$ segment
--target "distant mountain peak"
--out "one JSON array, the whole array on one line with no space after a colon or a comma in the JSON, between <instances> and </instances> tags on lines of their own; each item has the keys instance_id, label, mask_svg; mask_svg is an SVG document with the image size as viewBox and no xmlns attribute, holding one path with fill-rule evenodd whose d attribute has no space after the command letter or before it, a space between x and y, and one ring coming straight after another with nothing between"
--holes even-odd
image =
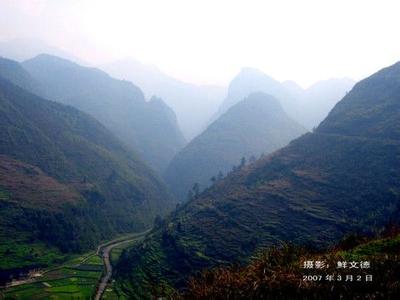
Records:
<instances>
[{"instance_id":1,"label":"distant mountain peak","mask_svg":"<svg viewBox=\"0 0 400 300\"><path fill-rule=\"evenodd\" d=\"M81 66L71 61L48 54L43 54L23 62L23 66L46 87L46 92L51 99L77 108L95 117L101 122L119 138L130 147L137 150L142 157L156 170L163 170L176 152L183 146L184 140L175 119L174 112L158 100L147 102L141 89L129 81L116 79L110 76L103 71L96 68Z\"/></svg>"},{"instance_id":2,"label":"distant mountain peak","mask_svg":"<svg viewBox=\"0 0 400 300\"><path fill-rule=\"evenodd\" d=\"M243 77L257 78L261 78L264 80L268 79L275 82L279 82L276 80L271 76L256 68L252 67L243 67L233 80Z\"/></svg>"},{"instance_id":3,"label":"distant mountain peak","mask_svg":"<svg viewBox=\"0 0 400 300\"><path fill-rule=\"evenodd\" d=\"M400 139L400 130L398 125L398 113L400 106L400 63L398 62L377 72L356 84L352 90L348 92L344 98L339 102L320 125L317 129L319 132L339 134L354 136L375 137L395 139Z\"/></svg>"},{"instance_id":4,"label":"distant mountain peak","mask_svg":"<svg viewBox=\"0 0 400 300\"><path fill-rule=\"evenodd\" d=\"M29 73L17 62L8 58L0 57L0 76L19 86L31 92L38 94L43 94L39 83L35 81Z\"/></svg>"},{"instance_id":5,"label":"distant mountain peak","mask_svg":"<svg viewBox=\"0 0 400 300\"><path fill-rule=\"evenodd\" d=\"M224 264L241 263L257 253L263 247L285 243L298 244L303 246L312 245L313 249L328 247L349 234L356 232L375 233L398 214L400 179L400 63L378 72L357 84L334 108L317 129L294 140L287 146L243 168L236 168L227 176L220 180L214 179L211 187L191 198L189 202L176 210L140 247L140 251L130 251L120 264L124 277L135 283L134 292L141 293L148 290L143 288L152 279L153 274L160 274L158 280L179 288L186 284L188 278L207 267L214 268ZM191 165L187 163L173 177L181 187L188 176L177 179ZM201 149L194 152L194 162L203 164L207 152ZM242 139L230 139L234 142L226 149L230 150L233 145L240 145ZM154 257L168 258L154 264ZM224 149L220 157L225 158L228 152ZM147 270L151 270L151 276L143 277ZM213 167L223 159L213 160ZM214 134L219 142L223 135ZM203 140L200 146L211 144ZM245 100L235 105L243 105ZM244 130L246 138L249 130ZM203 166L202 171L210 169Z\"/></svg>"},{"instance_id":6,"label":"distant mountain peak","mask_svg":"<svg viewBox=\"0 0 400 300\"><path fill-rule=\"evenodd\" d=\"M285 114L285 113L279 101L273 96L264 92L260 91L256 92L254 92L250 94L236 105L232 107L227 111L229 111L232 109L240 109L244 106L248 106L252 105L253 107L262 108L271 112L277 113L275 112L277 112Z\"/></svg>"},{"instance_id":7,"label":"distant mountain peak","mask_svg":"<svg viewBox=\"0 0 400 300\"><path fill-rule=\"evenodd\" d=\"M259 157L261 153L270 153L286 145L292 140L306 132L302 126L287 116L280 103L276 98L263 92L254 92L249 95L231 107L216 120L209 125L207 129L194 139L175 156L169 165L165 174L165 178L172 190L179 199L183 200L194 183L199 183L202 189L211 183L209 179L221 172L225 174L238 164L243 157L247 159Z\"/></svg>"},{"instance_id":8,"label":"distant mountain peak","mask_svg":"<svg viewBox=\"0 0 400 300\"><path fill-rule=\"evenodd\" d=\"M4 40L0 41L0 55L2 55L15 60L19 62L29 59L38 55L42 53L47 53L61 57L66 58L70 60L78 63L82 65L89 65L88 63L73 55L61 49L52 46L39 39L26 38L24 39L18 39Z\"/></svg>"},{"instance_id":9,"label":"distant mountain peak","mask_svg":"<svg viewBox=\"0 0 400 300\"><path fill-rule=\"evenodd\" d=\"M149 99L153 94L161 97L174 111L183 133L187 139L191 139L203 129L212 115L216 111L224 96L226 91L224 87L197 85L185 82L177 79L161 71L153 65L145 64L131 58L128 58L104 65L100 67L110 73L111 75L121 79L127 79L138 85Z\"/></svg>"}]
</instances>

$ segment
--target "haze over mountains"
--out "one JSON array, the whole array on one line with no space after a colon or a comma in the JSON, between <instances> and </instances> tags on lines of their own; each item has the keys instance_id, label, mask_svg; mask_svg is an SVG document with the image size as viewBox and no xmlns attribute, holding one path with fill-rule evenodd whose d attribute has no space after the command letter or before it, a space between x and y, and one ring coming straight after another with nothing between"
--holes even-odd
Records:
<instances>
[{"instance_id":1,"label":"haze over mountains","mask_svg":"<svg viewBox=\"0 0 400 300\"><path fill-rule=\"evenodd\" d=\"M232 80L225 95L222 88L202 87L182 83L146 66L128 63L126 72L133 71L152 96L145 97L140 86L129 81L116 79L99 69L86 67L60 57L42 54L21 63L5 58L0 59L0 195L1 233L0 254L8 259L0 261L0 280L21 269L51 266L68 253L79 253L93 248L101 241L120 234L154 228L143 242L125 252L117 266L117 281L129 297L150 298L149 287L156 282L172 293L174 289L184 287L188 277L205 268L245 262L259 249L287 241L297 244L325 248L335 243L349 232L369 232L386 224L399 211L400 147L399 110L400 104L400 63L384 69L355 85L351 79L335 79L320 81L305 90L292 81L280 82L256 69L245 68ZM170 100L171 108L156 92L157 88L163 95L178 95L179 101ZM31 256L29 251L39 253L39 249L51 249L51 257ZM182 132L172 107L176 108L184 118ZM191 139L188 144L182 133L183 129ZM14 246L25 250L11 251ZM122 70L124 65L115 64Z\"/></svg>"},{"instance_id":2,"label":"haze over mountains","mask_svg":"<svg viewBox=\"0 0 400 300\"><path fill-rule=\"evenodd\" d=\"M178 198L182 200L186 200L188 192L194 184L199 184L200 189L204 189L212 183L211 179L215 180L231 171L233 167L239 165L242 158L249 160L254 160L262 154L268 154L284 146L307 131L302 126L288 117L277 99L264 93L259 92L250 94L241 101L231 107L220 117L176 155L170 163L164 177L167 183Z\"/></svg>"},{"instance_id":3,"label":"haze over mountains","mask_svg":"<svg viewBox=\"0 0 400 300\"><path fill-rule=\"evenodd\" d=\"M23 251L33 251L38 247L56 247L61 251L71 251L76 252L91 249L97 245L99 241L121 233L144 229L150 225L156 215L163 214L174 205L174 201L166 187L152 170L144 164L137 154L119 141L116 137L94 118L72 107L46 100L23 89L22 86L33 86L37 83L30 81L31 76L16 62L9 60L1 60L0 66L9 65L6 69L2 68L0 83L0 167L1 228L2 254L1 269L40 265L40 257L22 260L30 254Z\"/></svg>"},{"instance_id":4,"label":"haze over mountains","mask_svg":"<svg viewBox=\"0 0 400 300\"><path fill-rule=\"evenodd\" d=\"M92 115L122 140L125 144L138 151L142 158L146 160L155 170L162 172L177 151L183 147L185 141L179 128L173 111L160 99L153 98L147 103L142 92L139 88L130 82L118 80L97 69L80 66L70 61L49 55L41 55L23 62L23 66L39 81L44 91L45 96L56 101L73 106Z\"/></svg>"},{"instance_id":5,"label":"haze over mountains","mask_svg":"<svg viewBox=\"0 0 400 300\"><path fill-rule=\"evenodd\" d=\"M48 45L47 43L42 40L38 39L18 38L13 39L0 41L0 56L4 57L20 62L32 58L41 54L47 54L60 57L66 59L70 60L82 65L86 65L89 64L79 58L71 54L56 47Z\"/></svg>"},{"instance_id":6,"label":"haze over mountains","mask_svg":"<svg viewBox=\"0 0 400 300\"><path fill-rule=\"evenodd\" d=\"M260 71L253 68L243 68L239 74L230 82L227 95L216 113L211 120L215 120L232 106L253 92L264 92L278 98L288 115L310 130L319 124L338 101L352 88L355 83L353 80L347 78L339 79L332 79L320 81L305 90L292 81L280 82Z\"/></svg>"},{"instance_id":7,"label":"haze over mountains","mask_svg":"<svg viewBox=\"0 0 400 300\"><path fill-rule=\"evenodd\" d=\"M132 81L140 87L148 98L154 95L162 98L175 112L180 126L186 139L190 140L202 131L205 127L209 119L217 109L225 94L226 90L225 87L201 85L196 85L180 81L161 72L157 67L150 65L146 65L132 59L127 59L114 62L110 64L101 66L101 68L116 78Z\"/></svg>"},{"instance_id":8,"label":"haze over mountains","mask_svg":"<svg viewBox=\"0 0 400 300\"><path fill-rule=\"evenodd\" d=\"M243 68L231 81L228 89L224 87L205 85L196 85L184 82L165 74L155 66L145 64L133 59L123 59L108 64L104 64L99 67L116 78L131 81L143 91L146 99L156 96L162 99L176 114L178 125L186 140L190 141L192 139L203 131L224 112L231 106L243 99L251 93L262 92L275 96L289 115L309 130L318 125L333 107L351 88L355 82L349 78L321 80L305 90L292 81L281 82L254 68ZM22 61L43 53L48 53L84 65L88 65L79 59L66 52L50 46L39 40L15 39L0 43L0 55Z\"/></svg>"},{"instance_id":9,"label":"haze over mountains","mask_svg":"<svg viewBox=\"0 0 400 300\"><path fill-rule=\"evenodd\" d=\"M393 0L371 1L244 1L196 1L0 0L0 300L72 299L203 300L312 299L400 299L400 61L400 42L398 38L400 2Z\"/></svg>"},{"instance_id":10,"label":"haze over mountains","mask_svg":"<svg viewBox=\"0 0 400 300\"><path fill-rule=\"evenodd\" d=\"M188 277L203 269L229 263L246 261L257 249L284 241L300 244L311 244L315 247L326 247L350 232L368 232L386 223L399 208L400 198L400 129L400 62L376 73L360 82L339 102L315 131L304 135L280 150L232 173L175 211L151 233L143 243L126 253L120 263L119 279L130 292L131 297L139 297L148 295L146 288L150 283L159 282L165 291L172 286L183 287Z\"/></svg>"}]
</instances>

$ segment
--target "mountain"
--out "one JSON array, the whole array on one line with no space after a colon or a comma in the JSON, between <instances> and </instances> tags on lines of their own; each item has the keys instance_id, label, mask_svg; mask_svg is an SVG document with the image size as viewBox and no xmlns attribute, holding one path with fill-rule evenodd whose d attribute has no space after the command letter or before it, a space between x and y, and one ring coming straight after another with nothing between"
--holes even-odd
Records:
<instances>
[{"instance_id":1,"label":"mountain","mask_svg":"<svg viewBox=\"0 0 400 300\"><path fill-rule=\"evenodd\" d=\"M43 90L41 88L39 83L17 62L6 58L0 57L0 77L8 80L30 92L37 94L43 94Z\"/></svg>"},{"instance_id":2,"label":"mountain","mask_svg":"<svg viewBox=\"0 0 400 300\"><path fill-rule=\"evenodd\" d=\"M151 233L142 244L125 253L121 261L118 280L133 295L148 295L147 285L161 284L166 292L170 286L183 287L188 277L205 268L245 261L260 248L278 244L285 241L301 245L310 245L315 249L328 247L350 232L371 232L386 224L400 207L400 62L376 73L359 83L340 101L316 130L293 141L287 146L231 174L176 210Z\"/></svg>"},{"instance_id":3,"label":"mountain","mask_svg":"<svg viewBox=\"0 0 400 300\"><path fill-rule=\"evenodd\" d=\"M304 261L321 262L321 253L316 253L311 249L306 249L289 245L284 245L278 248L265 249L244 266L235 266L205 271L188 282L187 287L178 299L225 299L227 294L233 299L265 299L267 294L269 299L352 299L357 298L366 299L373 298L377 293L384 299L399 298L400 290L397 284L400 272L400 259L398 255L400 251L400 233L398 227L394 233L375 237L348 236L334 247L323 252L324 264L325 268L306 271L303 266ZM344 261L368 262L355 264L364 268L353 268L346 271L349 275L348 280L338 284L333 280L329 280L329 274L335 274L338 263ZM307 280L310 273L319 278L321 275L322 280ZM365 284L368 275L373 276L373 281ZM349 278L359 281L359 284L354 284ZM298 284L303 279L308 284Z\"/></svg>"},{"instance_id":4,"label":"mountain","mask_svg":"<svg viewBox=\"0 0 400 300\"><path fill-rule=\"evenodd\" d=\"M102 125L92 117L72 107L43 99L0 77L0 254L3 258L0 263L0 276L4 270L26 267L47 266L42 257L55 261L63 252L78 252L91 249L101 240L107 239L120 233L138 231L150 226L155 216L165 214L174 204L173 198L159 178L139 159L137 154L126 147ZM14 62L15 70L7 77L12 77L23 69ZM22 82L30 75L26 73L17 82ZM2 69L1 74L7 73Z\"/></svg>"},{"instance_id":5,"label":"mountain","mask_svg":"<svg viewBox=\"0 0 400 300\"><path fill-rule=\"evenodd\" d=\"M51 99L77 108L91 115L97 119L126 144L134 149L156 170L161 173L175 154L183 147L185 141L178 127L173 111L159 99L146 102L143 94L139 88L130 82L114 79L99 69L83 67L71 62L57 57L46 55L40 55L32 59L25 61L23 65L42 86L47 97Z\"/></svg>"},{"instance_id":6,"label":"mountain","mask_svg":"<svg viewBox=\"0 0 400 300\"><path fill-rule=\"evenodd\" d=\"M25 38L20 38L14 39L0 41L0 56L6 57L19 62L26 60L41 54L45 53L64 58L73 61L82 65L87 65L89 64L65 51L55 47L49 45L45 42L39 39Z\"/></svg>"},{"instance_id":7,"label":"mountain","mask_svg":"<svg viewBox=\"0 0 400 300\"><path fill-rule=\"evenodd\" d=\"M218 119L209 126L205 131L195 138L173 158L166 171L164 178L179 199L186 200L189 189L197 182L203 189L211 184L210 178L221 172L225 174L231 170L233 166L238 165L243 156L247 159L257 157L261 154L268 154L286 145L293 139L306 132L304 128L288 117L277 100L273 97L263 93L253 93L232 107Z\"/></svg>"},{"instance_id":8,"label":"mountain","mask_svg":"<svg viewBox=\"0 0 400 300\"><path fill-rule=\"evenodd\" d=\"M216 119L234 105L252 93L261 92L271 95L278 99L285 110L290 116L296 116L297 106L296 99L283 84L262 72L253 68L243 68L232 80L229 85L227 94L224 100L220 106L216 114L214 115L212 120Z\"/></svg>"},{"instance_id":9,"label":"mountain","mask_svg":"<svg viewBox=\"0 0 400 300\"><path fill-rule=\"evenodd\" d=\"M277 98L281 103L288 115L308 129L310 130L317 126L327 115L333 107L353 86L355 82L350 79L332 79L320 81L305 90L292 81L280 82L260 71L253 68L243 68L230 83L227 95L217 112L211 120L215 120L232 106L254 92L263 92L271 95Z\"/></svg>"},{"instance_id":10,"label":"mountain","mask_svg":"<svg viewBox=\"0 0 400 300\"><path fill-rule=\"evenodd\" d=\"M148 98L154 95L160 97L173 109L176 114L178 122L186 139L190 140L204 129L209 119L217 109L225 94L225 88L216 86L202 85L196 85L183 82L165 74L157 68L151 65L144 64L132 59L126 59L105 65L100 67L114 77L131 81L138 85L143 91Z\"/></svg>"},{"instance_id":11,"label":"mountain","mask_svg":"<svg viewBox=\"0 0 400 300\"><path fill-rule=\"evenodd\" d=\"M298 95L298 98L302 107L302 113L299 117L301 122L306 128L311 129L318 126L321 121L325 119L331 110L345 94L351 90L355 83L352 79L344 78L339 79L330 79L317 82Z\"/></svg>"}]
</instances>

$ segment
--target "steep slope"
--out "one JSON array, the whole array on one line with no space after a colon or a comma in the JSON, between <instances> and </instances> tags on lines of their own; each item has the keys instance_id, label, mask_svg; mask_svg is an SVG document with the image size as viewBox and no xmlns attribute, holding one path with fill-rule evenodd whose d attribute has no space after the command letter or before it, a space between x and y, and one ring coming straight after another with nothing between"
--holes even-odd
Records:
<instances>
[{"instance_id":1,"label":"steep slope","mask_svg":"<svg viewBox=\"0 0 400 300\"><path fill-rule=\"evenodd\" d=\"M222 103L213 119L216 119L231 107L245 98L251 93L262 92L273 96L278 99L286 112L292 117L296 117L297 107L296 99L289 89L286 88L283 84L269 76L258 70L253 68L243 68L232 80L229 85L227 95Z\"/></svg>"},{"instance_id":2,"label":"steep slope","mask_svg":"<svg viewBox=\"0 0 400 300\"><path fill-rule=\"evenodd\" d=\"M292 142L286 147L227 177L210 188L175 212L151 234L143 244L127 253L121 263L120 280L129 287L129 282L148 284L153 282L182 286L186 277L206 267L245 260L259 248L286 241L298 244L310 244L314 247L324 247L334 243L345 234L354 231L366 231L373 230L386 223L391 216L400 206L400 146L399 131L400 109L400 62L390 67L382 70L357 84L333 110L315 132L307 134ZM146 290L140 290L131 286L131 295L146 294Z\"/></svg>"},{"instance_id":3,"label":"steep slope","mask_svg":"<svg viewBox=\"0 0 400 300\"><path fill-rule=\"evenodd\" d=\"M26 90L39 95L45 92L40 88L40 84L17 62L6 58L0 57L0 77L4 78Z\"/></svg>"},{"instance_id":4,"label":"steep slope","mask_svg":"<svg viewBox=\"0 0 400 300\"><path fill-rule=\"evenodd\" d=\"M234 105L245 98L251 93L262 92L273 96L279 100L284 99L285 101L291 102L294 100L292 96L284 86L278 81L256 69L250 68L243 68L232 80L229 84L228 92L226 97L219 108L216 117L221 115ZM285 104L281 103L285 109L286 102Z\"/></svg>"},{"instance_id":5,"label":"steep slope","mask_svg":"<svg viewBox=\"0 0 400 300\"><path fill-rule=\"evenodd\" d=\"M271 77L256 69L250 68L243 68L241 71L230 83L227 96L214 116L212 120L214 120L232 106L237 103L250 94L256 92L263 92L271 95L277 98L281 103L285 111L295 120L310 130L317 126L327 115L333 107L353 86L356 83L350 79L335 79L323 80L318 82L306 89L302 88L292 81L279 82Z\"/></svg>"},{"instance_id":6,"label":"steep slope","mask_svg":"<svg viewBox=\"0 0 400 300\"><path fill-rule=\"evenodd\" d=\"M378 293L382 299L398 298L400 294L400 288L398 284L400 273L400 235L397 230L397 234L369 239L350 236L328 251L321 253L316 253L309 249L304 249L286 245L284 247L268 249L253 258L249 264L243 267L219 268L215 270L208 270L189 282L183 295L176 299L225 299L227 294L234 299L264 299L267 294L270 299L334 299L374 298ZM331 278L339 279L337 267L338 262L345 261L361 261L370 263L368 268L356 268L348 269L346 273L352 275L356 282L349 280L342 282L329 281L329 274L337 274ZM321 269L307 270L303 267L304 261L321 261L321 258L329 267ZM321 280L307 280L309 275L321 277ZM367 275L372 275L373 281L366 284ZM159 296L164 296L160 291Z\"/></svg>"},{"instance_id":7,"label":"steep slope","mask_svg":"<svg viewBox=\"0 0 400 300\"><path fill-rule=\"evenodd\" d=\"M73 106L93 116L110 130L125 143L138 151L141 156L157 171L162 172L166 167L169 161L183 146L185 141L179 129L173 112L164 105L161 100L150 103L146 102L140 89L130 82L113 79L105 73L97 69L83 67L66 60L47 55L40 55L22 64L42 85L46 94L50 99Z\"/></svg>"},{"instance_id":8,"label":"steep slope","mask_svg":"<svg viewBox=\"0 0 400 300\"><path fill-rule=\"evenodd\" d=\"M338 101L344 97L346 93L350 91L355 84L353 80L346 78L340 79L330 79L317 82L308 88L302 91L298 96L300 102L302 114L299 117L301 122L306 128L311 129L318 126L320 122L324 120L333 107L338 103Z\"/></svg>"},{"instance_id":9,"label":"steep slope","mask_svg":"<svg viewBox=\"0 0 400 300\"><path fill-rule=\"evenodd\" d=\"M114 62L107 65L101 66L101 68L116 78L128 80L133 82L141 88L147 97L155 95L160 97L175 111L178 122L186 139L190 140L202 130L212 115L217 109L223 99L225 92L225 88L216 86L198 85L183 82L165 74L154 66L143 64L132 59L127 59Z\"/></svg>"},{"instance_id":10,"label":"steep slope","mask_svg":"<svg viewBox=\"0 0 400 300\"><path fill-rule=\"evenodd\" d=\"M306 132L304 128L288 117L277 100L271 96L261 93L254 93L232 107L201 134L193 140L181 151L175 156L168 167L164 177L166 181L179 199L185 200L189 190L197 182L201 189L211 185L211 178L221 172L225 174L240 162L241 158L259 157L261 153L268 154L286 145L295 138Z\"/></svg>"},{"instance_id":11,"label":"steep slope","mask_svg":"<svg viewBox=\"0 0 400 300\"><path fill-rule=\"evenodd\" d=\"M109 238L118 233L143 229L151 225L155 216L166 212L173 204L172 198L157 176L139 159L137 154L129 150L103 126L98 121L74 108L46 100L28 92L0 77L0 228L1 234L0 253L5 249L15 249L2 254L2 263L13 261L20 254L19 247L30 250L28 245L41 243L57 247L63 251L81 251L94 246L102 239ZM24 263L25 257L23 260L7 266L12 268Z\"/></svg>"},{"instance_id":12,"label":"steep slope","mask_svg":"<svg viewBox=\"0 0 400 300\"><path fill-rule=\"evenodd\" d=\"M56 47L49 45L42 40L33 38L14 38L16 39L2 40L0 42L0 56L3 56L19 62L26 60L41 54L45 53L64 58L75 62L82 65L88 65L88 63L81 60L77 57L72 55L71 54Z\"/></svg>"}]
</instances>

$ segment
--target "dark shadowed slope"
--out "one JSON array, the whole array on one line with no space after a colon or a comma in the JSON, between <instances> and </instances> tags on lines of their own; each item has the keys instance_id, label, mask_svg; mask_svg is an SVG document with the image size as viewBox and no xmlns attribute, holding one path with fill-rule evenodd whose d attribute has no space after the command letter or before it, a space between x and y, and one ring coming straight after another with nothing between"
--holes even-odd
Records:
<instances>
[{"instance_id":1,"label":"dark shadowed slope","mask_svg":"<svg viewBox=\"0 0 400 300\"><path fill-rule=\"evenodd\" d=\"M137 151L157 171L162 172L176 152L180 150L185 141L178 127L174 114L161 100L146 102L141 90L130 82L117 80L112 78L102 71L92 68L83 67L71 62L57 57L46 55L40 55L23 63L24 67L41 83L47 97L56 101L73 106L93 116L98 120L125 143Z\"/></svg>"},{"instance_id":2,"label":"dark shadowed slope","mask_svg":"<svg viewBox=\"0 0 400 300\"><path fill-rule=\"evenodd\" d=\"M141 230L151 225L155 216L166 212L173 204L173 200L165 187L154 173L138 158L137 154L127 149L103 126L96 120L74 108L43 99L26 91L0 77L0 217L1 243L0 252L7 249L8 243L15 250L2 253L2 263L11 262L20 254L19 247L28 248L22 245L43 242L50 246L55 246L64 251L80 251L94 246L101 239L108 238L118 233ZM7 264L11 269L14 264ZM17 260L15 266L22 262Z\"/></svg>"},{"instance_id":3,"label":"dark shadowed slope","mask_svg":"<svg viewBox=\"0 0 400 300\"><path fill-rule=\"evenodd\" d=\"M210 185L212 177L218 178L219 171L225 174L231 170L233 166L239 165L242 156L248 160L252 157L258 157L262 154L268 154L286 145L295 138L306 132L304 128L286 115L278 101L274 97L261 93L254 93L232 107L202 133L188 144L185 148L176 155L169 165L165 175L166 181L179 199L185 200L194 183L198 183L202 189Z\"/></svg>"},{"instance_id":4,"label":"dark shadowed slope","mask_svg":"<svg viewBox=\"0 0 400 300\"><path fill-rule=\"evenodd\" d=\"M298 244L309 243L316 247L322 247L334 243L345 234L351 231L370 231L386 223L400 202L400 91L400 62L375 74L357 84L334 109L314 133L307 134L292 142L286 147L227 177L176 211L140 246L127 253L121 263L120 279L129 286L129 282L140 283L159 282L181 286L185 284L184 278L203 268L247 259L257 248L285 241L290 241ZM138 289L131 286L132 294L146 294L146 290Z\"/></svg>"}]
</instances>

